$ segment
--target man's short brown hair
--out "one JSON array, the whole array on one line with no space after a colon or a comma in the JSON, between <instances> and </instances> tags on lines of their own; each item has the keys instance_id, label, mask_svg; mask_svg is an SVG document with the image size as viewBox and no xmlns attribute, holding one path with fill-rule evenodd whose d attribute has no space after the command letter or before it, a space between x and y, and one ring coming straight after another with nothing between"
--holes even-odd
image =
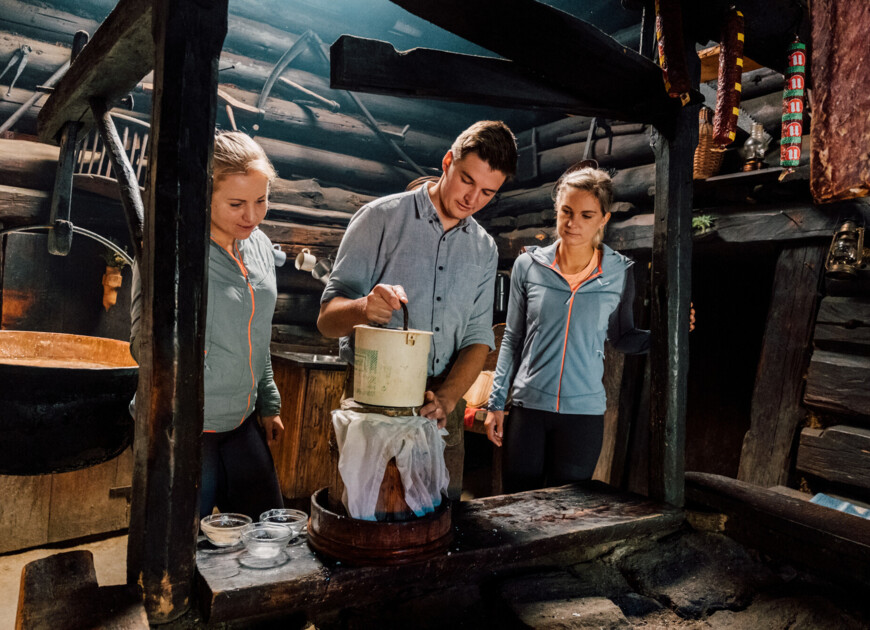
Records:
<instances>
[{"instance_id":1,"label":"man's short brown hair","mask_svg":"<svg viewBox=\"0 0 870 630\"><path fill-rule=\"evenodd\" d=\"M475 153L493 169L504 173L507 178L511 178L516 174L517 160L517 148L515 136L503 121L486 121L475 122L457 137L451 148L454 160L460 160L469 153Z\"/></svg>"}]
</instances>

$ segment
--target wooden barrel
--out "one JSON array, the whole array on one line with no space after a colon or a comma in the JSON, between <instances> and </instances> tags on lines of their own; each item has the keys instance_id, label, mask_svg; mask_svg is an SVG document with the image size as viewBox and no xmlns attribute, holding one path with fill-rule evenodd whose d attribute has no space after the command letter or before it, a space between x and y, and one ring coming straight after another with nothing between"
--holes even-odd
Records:
<instances>
[{"instance_id":1,"label":"wooden barrel","mask_svg":"<svg viewBox=\"0 0 870 630\"><path fill-rule=\"evenodd\" d=\"M399 565L423 561L442 555L452 541L452 525L451 506L445 497L433 513L417 518L401 521L369 521L352 518L329 509L329 488L322 488L313 494L311 500L311 515L308 528L308 543L316 552L349 565Z\"/></svg>"}]
</instances>

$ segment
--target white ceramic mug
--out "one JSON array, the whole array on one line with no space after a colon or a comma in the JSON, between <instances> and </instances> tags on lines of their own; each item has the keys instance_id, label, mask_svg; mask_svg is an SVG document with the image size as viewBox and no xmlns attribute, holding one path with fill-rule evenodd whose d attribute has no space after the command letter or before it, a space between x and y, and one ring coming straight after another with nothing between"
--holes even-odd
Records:
<instances>
[{"instance_id":1,"label":"white ceramic mug","mask_svg":"<svg viewBox=\"0 0 870 630\"><path fill-rule=\"evenodd\" d=\"M295 260L295 266L297 270L310 271L314 268L316 261L315 256L311 254L309 248L304 248L297 256Z\"/></svg>"}]
</instances>

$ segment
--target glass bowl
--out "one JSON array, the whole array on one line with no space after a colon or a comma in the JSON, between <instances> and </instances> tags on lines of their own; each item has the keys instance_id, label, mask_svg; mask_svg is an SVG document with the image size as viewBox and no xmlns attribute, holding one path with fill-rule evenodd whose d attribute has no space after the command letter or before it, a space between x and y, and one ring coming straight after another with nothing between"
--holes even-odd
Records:
<instances>
[{"instance_id":1,"label":"glass bowl","mask_svg":"<svg viewBox=\"0 0 870 630\"><path fill-rule=\"evenodd\" d=\"M252 519L246 515L238 513L219 513L205 516L201 521L201 529L212 544L219 547L225 547L235 545L239 542L242 529L246 526L252 523Z\"/></svg>"},{"instance_id":2,"label":"glass bowl","mask_svg":"<svg viewBox=\"0 0 870 630\"><path fill-rule=\"evenodd\" d=\"M293 538L299 535L304 529L308 519L308 515L303 511L291 509L285 509L274 509L263 512L260 516L260 521L265 522L278 523L290 528Z\"/></svg>"},{"instance_id":3,"label":"glass bowl","mask_svg":"<svg viewBox=\"0 0 870 630\"><path fill-rule=\"evenodd\" d=\"M278 555L293 536L290 528L283 524L268 522L257 522L245 526L241 532L241 538L248 552L253 556L260 558L270 558Z\"/></svg>"}]
</instances>

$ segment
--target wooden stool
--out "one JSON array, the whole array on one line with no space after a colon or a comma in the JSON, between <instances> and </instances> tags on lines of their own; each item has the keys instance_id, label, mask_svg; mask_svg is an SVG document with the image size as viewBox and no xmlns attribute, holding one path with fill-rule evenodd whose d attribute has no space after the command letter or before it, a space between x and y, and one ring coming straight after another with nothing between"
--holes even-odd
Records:
<instances>
[{"instance_id":1,"label":"wooden stool","mask_svg":"<svg viewBox=\"0 0 870 630\"><path fill-rule=\"evenodd\" d=\"M87 627L132 630L139 629L148 630L149 624L138 587L125 585L98 587L91 551L77 550L57 554L28 563L23 567L15 630L37 630L47 628L55 630L71 630Z\"/></svg>"}]
</instances>

